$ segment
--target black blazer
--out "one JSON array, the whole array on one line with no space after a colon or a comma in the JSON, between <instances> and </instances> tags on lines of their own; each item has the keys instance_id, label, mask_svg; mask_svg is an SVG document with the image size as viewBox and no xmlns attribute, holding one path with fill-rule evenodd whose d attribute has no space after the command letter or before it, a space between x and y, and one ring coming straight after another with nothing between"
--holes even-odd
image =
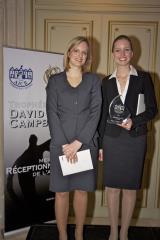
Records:
<instances>
[{"instance_id":1,"label":"black blazer","mask_svg":"<svg viewBox=\"0 0 160 240\"><path fill-rule=\"evenodd\" d=\"M133 123L132 129L128 132L133 136L137 136L142 135L147 133L147 122L152 119L153 119L157 112L157 107L155 95L154 88L151 77L148 73L140 71L137 71L138 75L139 76L132 75L130 76L130 80L127 93L126 95L125 104L130 112ZM110 76L106 76L102 81L102 88L103 102L101 118L99 126L100 141L100 145L101 145L104 134L106 135L115 137L120 135L121 130L122 132L122 127L115 125L107 123L107 119L109 116L109 105L113 98L119 94L118 91L116 82L116 78L113 78L109 79ZM146 108L145 112L142 113L138 115L136 115L137 108L138 96L140 93L144 94Z\"/></svg>"}]
</instances>

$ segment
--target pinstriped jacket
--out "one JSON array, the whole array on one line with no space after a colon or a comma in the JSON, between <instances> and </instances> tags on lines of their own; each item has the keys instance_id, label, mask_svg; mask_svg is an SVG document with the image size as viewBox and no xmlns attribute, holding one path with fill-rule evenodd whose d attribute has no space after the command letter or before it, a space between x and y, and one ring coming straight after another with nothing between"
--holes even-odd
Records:
<instances>
[{"instance_id":1,"label":"pinstriped jacket","mask_svg":"<svg viewBox=\"0 0 160 240\"><path fill-rule=\"evenodd\" d=\"M97 75L93 73L85 73L83 74L81 83L75 88L71 86L67 80L66 72L65 71L51 76L46 87L47 99L46 107L49 127L51 136L51 143L55 146L61 146L64 144L69 143L76 139L80 141L84 145L91 147L97 147L97 139L98 135L97 131L97 127L100 116L101 106L101 82Z\"/></svg>"}]
</instances>

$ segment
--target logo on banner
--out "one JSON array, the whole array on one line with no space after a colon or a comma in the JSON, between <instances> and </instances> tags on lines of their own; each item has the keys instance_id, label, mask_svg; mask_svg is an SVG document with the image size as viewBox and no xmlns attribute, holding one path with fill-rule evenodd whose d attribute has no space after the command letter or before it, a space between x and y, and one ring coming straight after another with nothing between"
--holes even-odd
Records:
<instances>
[{"instance_id":1,"label":"logo on banner","mask_svg":"<svg viewBox=\"0 0 160 240\"><path fill-rule=\"evenodd\" d=\"M31 86L33 79L33 72L31 68L23 68L23 66L22 64L20 68L15 68L12 66L9 70L9 76L10 82L13 87L21 89L26 88L30 86Z\"/></svg>"}]
</instances>

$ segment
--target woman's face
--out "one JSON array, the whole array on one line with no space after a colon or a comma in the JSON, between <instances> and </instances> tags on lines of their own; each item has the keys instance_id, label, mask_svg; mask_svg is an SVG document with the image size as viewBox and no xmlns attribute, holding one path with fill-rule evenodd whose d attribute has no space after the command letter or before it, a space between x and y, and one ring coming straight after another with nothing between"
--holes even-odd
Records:
<instances>
[{"instance_id":1,"label":"woman's face","mask_svg":"<svg viewBox=\"0 0 160 240\"><path fill-rule=\"evenodd\" d=\"M117 40L114 45L113 53L113 57L115 62L117 66L125 66L129 65L131 60L133 56L133 52L131 48L130 43L129 41L125 39L120 39L122 40Z\"/></svg>"},{"instance_id":2,"label":"woman's face","mask_svg":"<svg viewBox=\"0 0 160 240\"><path fill-rule=\"evenodd\" d=\"M86 42L81 42L80 44L76 45L70 50L68 55L69 57L69 63L71 67L73 66L80 67L80 68L86 63L88 52L88 46Z\"/></svg>"}]
</instances>

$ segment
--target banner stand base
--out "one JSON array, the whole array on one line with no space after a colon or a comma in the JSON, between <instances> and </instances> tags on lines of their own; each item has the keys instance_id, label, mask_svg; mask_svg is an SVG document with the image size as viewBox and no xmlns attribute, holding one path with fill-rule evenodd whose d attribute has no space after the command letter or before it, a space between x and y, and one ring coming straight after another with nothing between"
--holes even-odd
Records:
<instances>
[{"instance_id":1,"label":"banner stand base","mask_svg":"<svg viewBox=\"0 0 160 240\"><path fill-rule=\"evenodd\" d=\"M36 224L30 227L26 240L47 240L45 239L50 240L57 240L58 238L58 232L56 224L51 224L46 223L42 224Z\"/></svg>"}]
</instances>

